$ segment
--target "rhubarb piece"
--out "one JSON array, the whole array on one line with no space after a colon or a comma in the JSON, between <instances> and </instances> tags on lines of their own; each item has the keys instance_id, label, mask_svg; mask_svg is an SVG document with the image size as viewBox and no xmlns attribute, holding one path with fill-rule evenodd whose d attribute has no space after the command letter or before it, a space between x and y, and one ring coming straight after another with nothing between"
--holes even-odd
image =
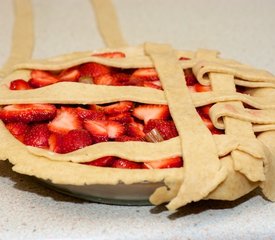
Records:
<instances>
[{"instance_id":1,"label":"rhubarb piece","mask_svg":"<svg viewBox=\"0 0 275 240\"><path fill-rule=\"evenodd\" d=\"M144 133L148 134L151 130L156 129L157 129L160 134L163 138L165 140L167 140L171 138L179 136L178 135L178 133L174 123L173 122L173 121L168 120L156 119L152 119L148 121L144 128Z\"/></svg>"}]
</instances>

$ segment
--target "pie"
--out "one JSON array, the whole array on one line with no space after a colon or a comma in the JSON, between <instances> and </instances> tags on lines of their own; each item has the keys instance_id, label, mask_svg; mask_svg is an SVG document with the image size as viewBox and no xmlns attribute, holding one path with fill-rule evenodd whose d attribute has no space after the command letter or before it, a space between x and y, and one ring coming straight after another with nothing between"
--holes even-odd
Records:
<instances>
[{"instance_id":1,"label":"pie","mask_svg":"<svg viewBox=\"0 0 275 240\"><path fill-rule=\"evenodd\" d=\"M174 210L191 202L206 199L235 200L259 187L267 199L275 201L275 77L269 73L235 61L220 58L218 52L204 49L194 51L179 51L166 44L146 43L140 46L115 49L107 49L95 52L79 52L43 60L35 60L15 65L12 72L3 79L0 86L0 136L2 140L0 147L0 159L11 161L14 171L49 181L55 184L68 184L77 186L98 184L107 185L146 183L162 183L150 197L151 203L156 205L166 203L169 210ZM154 141L149 136L160 137Z\"/></svg>"}]
</instances>

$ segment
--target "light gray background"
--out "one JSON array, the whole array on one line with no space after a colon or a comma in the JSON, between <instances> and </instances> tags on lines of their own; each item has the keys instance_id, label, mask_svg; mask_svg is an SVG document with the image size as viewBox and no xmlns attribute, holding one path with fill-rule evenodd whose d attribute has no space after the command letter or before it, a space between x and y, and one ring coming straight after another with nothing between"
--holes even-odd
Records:
<instances>
[{"instance_id":1,"label":"light gray background","mask_svg":"<svg viewBox=\"0 0 275 240\"><path fill-rule=\"evenodd\" d=\"M175 239L275 239L275 205L263 199L257 191L235 202L225 202L211 201L195 203L188 206L173 214L168 212L162 207L129 207L112 206L87 202L75 199L59 194L40 185L32 179L12 172L10 163L0 161L0 239ZM145 41L164 42L172 44L175 48L194 50L198 48L208 48L220 50L223 57L234 59L275 73L275 0L170 0L115 0L114 2L125 38L131 46ZM48 57L74 51L92 50L105 47L98 33L92 9L89 0L33 0L35 19L36 44L34 51L34 58ZM12 0L0 0L0 66L4 63L9 51L13 19Z\"/></svg>"}]
</instances>

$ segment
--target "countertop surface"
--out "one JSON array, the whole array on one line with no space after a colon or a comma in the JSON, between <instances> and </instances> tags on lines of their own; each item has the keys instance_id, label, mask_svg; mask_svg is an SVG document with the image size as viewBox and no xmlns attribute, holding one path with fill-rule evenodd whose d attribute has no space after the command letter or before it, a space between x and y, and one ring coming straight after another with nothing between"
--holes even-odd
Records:
<instances>
[{"instance_id":1,"label":"countertop surface","mask_svg":"<svg viewBox=\"0 0 275 240\"><path fill-rule=\"evenodd\" d=\"M234 202L204 201L190 204L174 213L169 212L162 206L157 207L151 206L119 206L99 204L81 200L58 193L45 187L30 177L17 174L11 170L11 163L0 161L0 239L175 239L275 239L275 204L264 199L258 190ZM270 71L275 75L275 2L271 0L210 0L206 1L202 0L175 0L171 1L161 0L114 0L120 24L125 38L130 45L136 45L146 41L171 43L174 48L194 50L198 48L207 48L220 50L222 57L234 59L247 64ZM38 58L48 57L70 52L103 48L104 45L97 30L94 13L88 0L33 0L33 4L35 20L35 36L36 40L33 57ZM0 66L4 63L9 53L13 20L12 0L0 0Z\"/></svg>"}]
</instances>

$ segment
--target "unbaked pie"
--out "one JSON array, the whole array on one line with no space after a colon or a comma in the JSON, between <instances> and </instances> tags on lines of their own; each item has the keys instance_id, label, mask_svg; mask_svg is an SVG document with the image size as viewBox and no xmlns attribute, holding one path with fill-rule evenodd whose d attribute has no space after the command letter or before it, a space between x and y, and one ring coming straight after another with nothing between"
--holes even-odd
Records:
<instances>
[{"instance_id":1,"label":"unbaked pie","mask_svg":"<svg viewBox=\"0 0 275 240\"><path fill-rule=\"evenodd\" d=\"M265 71L259 70L232 60L220 59L216 51L202 49L195 52L174 50L169 45L148 43L142 46L91 52L74 53L49 59L32 61L16 65L11 73L1 82L0 91L0 136L2 140L0 147L0 159L9 159L15 171L49 181L55 184L67 184L75 186L94 185L114 186L119 184L132 185L142 183L160 183L150 197L150 202L157 205L166 202L168 209L173 210L185 205L190 202L208 199L235 200L260 186L268 199L275 201L275 77Z\"/></svg>"}]
</instances>

